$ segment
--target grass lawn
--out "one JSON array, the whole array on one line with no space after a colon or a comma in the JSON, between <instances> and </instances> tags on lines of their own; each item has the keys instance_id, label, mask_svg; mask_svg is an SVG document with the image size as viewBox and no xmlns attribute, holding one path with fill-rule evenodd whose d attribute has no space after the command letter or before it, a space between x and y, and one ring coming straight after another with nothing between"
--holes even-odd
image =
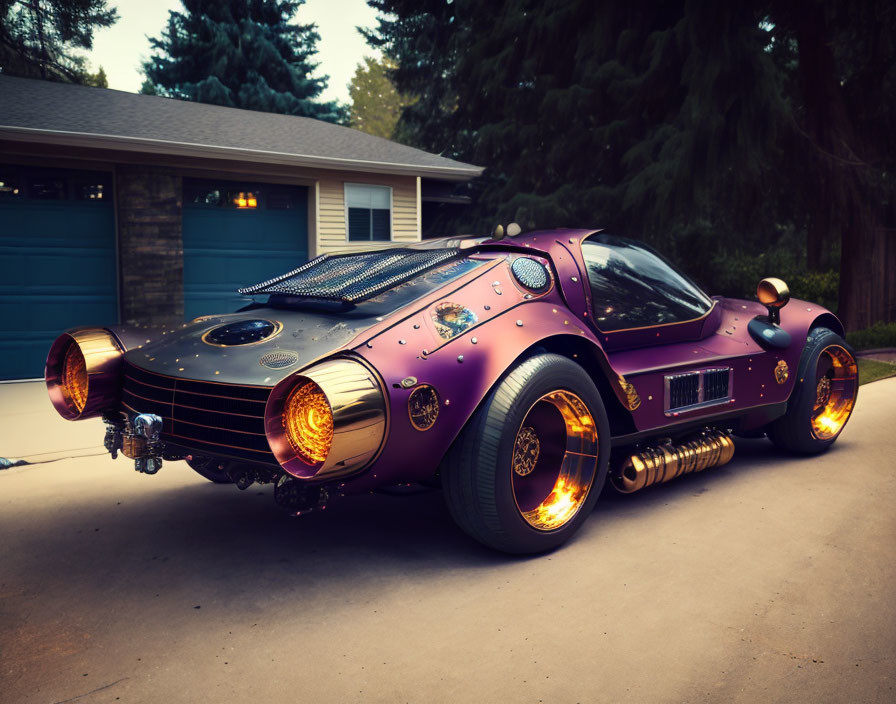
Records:
<instances>
[{"instance_id":1,"label":"grass lawn","mask_svg":"<svg viewBox=\"0 0 896 704\"><path fill-rule=\"evenodd\" d=\"M891 376L896 375L896 365L871 359L859 358L858 363L860 385L868 383Z\"/></svg>"}]
</instances>

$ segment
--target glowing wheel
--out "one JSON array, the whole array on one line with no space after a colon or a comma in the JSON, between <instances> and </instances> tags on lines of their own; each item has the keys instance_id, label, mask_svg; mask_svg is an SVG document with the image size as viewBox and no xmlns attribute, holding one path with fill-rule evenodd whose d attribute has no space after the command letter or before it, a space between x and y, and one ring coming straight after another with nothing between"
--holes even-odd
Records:
<instances>
[{"instance_id":1,"label":"glowing wheel","mask_svg":"<svg viewBox=\"0 0 896 704\"><path fill-rule=\"evenodd\" d=\"M852 413L858 393L858 374L856 361L842 337L827 328L817 328L811 331L801 359L797 383L791 396L786 414L769 426L768 435L776 445L791 451L808 454L820 452L826 449L837 439Z\"/></svg>"},{"instance_id":2,"label":"glowing wheel","mask_svg":"<svg viewBox=\"0 0 896 704\"><path fill-rule=\"evenodd\" d=\"M559 390L544 395L529 410L517 435L511 462L513 471L512 485L515 502L524 519L534 528L541 530L554 530L568 523L581 508L591 489L598 461L598 437L593 417L584 402L571 391Z\"/></svg>"},{"instance_id":3,"label":"glowing wheel","mask_svg":"<svg viewBox=\"0 0 896 704\"><path fill-rule=\"evenodd\" d=\"M568 540L589 516L606 477L609 454L609 428L603 401L588 374L572 360L552 353L530 357L511 371L492 391L460 435L443 461L441 473L446 502L458 525L471 536L489 546L511 553L532 553L551 549Z\"/></svg>"}]
</instances>

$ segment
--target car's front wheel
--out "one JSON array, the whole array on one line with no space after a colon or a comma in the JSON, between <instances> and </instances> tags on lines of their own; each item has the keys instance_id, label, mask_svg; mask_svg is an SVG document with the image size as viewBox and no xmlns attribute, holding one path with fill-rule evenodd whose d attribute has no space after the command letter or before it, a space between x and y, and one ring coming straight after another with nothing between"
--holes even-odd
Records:
<instances>
[{"instance_id":1,"label":"car's front wheel","mask_svg":"<svg viewBox=\"0 0 896 704\"><path fill-rule=\"evenodd\" d=\"M858 374L856 360L844 339L830 329L819 327L811 331L801 357L796 384L789 401L786 414L768 426L768 437L779 447L796 453L815 454L828 449L836 440L852 413L858 393Z\"/></svg>"},{"instance_id":2,"label":"car's front wheel","mask_svg":"<svg viewBox=\"0 0 896 704\"><path fill-rule=\"evenodd\" d=\"M537 553L557 547L571 537L590 514L606 477L610 447L609 426L604 404L593 382L580 366L560 355L542 354L526 359L501 380L476 411L443 460L441 472L446 501L454 519L465 532L486 545L510 553Z\"/></svg>"}]
</instances>

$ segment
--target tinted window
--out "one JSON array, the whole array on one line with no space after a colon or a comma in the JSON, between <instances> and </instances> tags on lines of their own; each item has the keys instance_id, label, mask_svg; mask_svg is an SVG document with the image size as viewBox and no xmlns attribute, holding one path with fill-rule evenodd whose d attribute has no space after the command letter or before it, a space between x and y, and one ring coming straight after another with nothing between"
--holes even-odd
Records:
<instances>
[{"instance_id":1,"label":"tinted window","mask_svg":"<svg viewBox=\"0 0 896 704\"><path fill-rule=\"evenodd\" d=\"M349 241L391 241L391 201L392 195L390 187L349 184L345 184L345 191L348 237Z\"/></svg>"},{"instance_id":2,"label":"tinted window","mask_svg":"<svg viewBox=\"0 0 896 704\"><path fill-rule=\"evenodd\" d=\"M598 327L605 332L686 321L702 316L710 309L712 302L696 285L647 246L637 242L606 235L595 235L584 241L582 247L592 293L593 313Z\"/></svg>"}]
</instances>

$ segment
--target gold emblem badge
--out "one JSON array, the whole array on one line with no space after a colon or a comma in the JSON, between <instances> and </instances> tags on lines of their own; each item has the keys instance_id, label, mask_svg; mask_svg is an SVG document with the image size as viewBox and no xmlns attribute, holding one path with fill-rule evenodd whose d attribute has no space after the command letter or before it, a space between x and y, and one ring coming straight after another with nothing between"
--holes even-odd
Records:
<instances>
[{"instance_id":1,"label":"gold emblem badge","mask_svg":"<svg viewBox=\"0 0 896 704\"><path fill-rule=\"evenodd\" d=\"M516 437L512 462L514 471L520 476L527 476L534 470L540 453L540 443L537 434L533 428L529 426L523 426L518 433Z\"/></svg>"},{"instance_id":2,"label":"gold emblem badge","mask_svg":"<svg viewBox=\"0 0 896 704\"><path fill-rule=\"evenodd\" d=\"M439 396L433 387L425 384L417 387L410 395L408 401L408 410L411 423L417 430L425 431L431 428L435 423L439 413Z\"/></svg>"},{"instance_id":3,"label":"gold emblem badge","mask_svg":"<svg viewBox=\"0 0 896 704\"><path fill-rule=\"evenodd\" d=\"M621 387L627 398L629 410L634 411L640 406L641 400L639 395L635 388L631 383L627 381L623 375L618 375L618 380Z\"/></svg>"},{"instance_id":4,"label":"gold emblem badge","mask_svg":"<svg viewBox=\"0 0 896 704\"><path fill-rule=\"evenodd\" d=\"M776 381L779 385L785 383L788 378L789 374L789 368L787 363L783 360L779 360L775 368L774 373Z\"/></svg>"}]
</instances>

